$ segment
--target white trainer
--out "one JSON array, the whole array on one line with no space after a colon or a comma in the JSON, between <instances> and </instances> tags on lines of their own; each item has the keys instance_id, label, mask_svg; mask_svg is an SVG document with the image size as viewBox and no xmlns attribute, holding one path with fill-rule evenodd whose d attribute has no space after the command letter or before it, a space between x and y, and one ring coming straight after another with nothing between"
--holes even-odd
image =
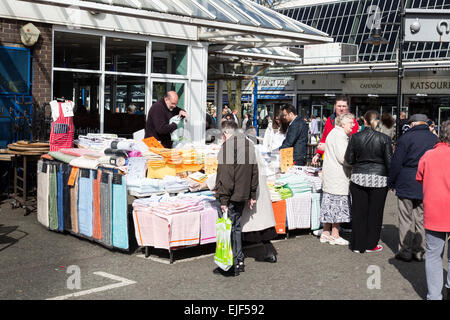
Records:
<instances>
[{"instance_id":1,"label":"white trainer","mask_svg":"<svg viewBox=\"0 0 450 320\"><path fill-rule=\"evenodd\" d=\"M349 243L350 242L346 240L341 237L336 238L332 237L332 239L329 243L332 245L348 245Z\"/></svg>"}]
</instances>

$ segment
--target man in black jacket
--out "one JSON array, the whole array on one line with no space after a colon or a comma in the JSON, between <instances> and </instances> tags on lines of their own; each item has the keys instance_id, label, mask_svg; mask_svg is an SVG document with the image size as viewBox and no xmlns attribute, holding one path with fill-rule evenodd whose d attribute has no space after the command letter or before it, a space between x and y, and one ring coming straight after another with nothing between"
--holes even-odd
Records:
<instances>
[{"instance_id":1,"label":"man in black jacket","mask_svg":"<svg viewBox=\"0 0 450 320\"><path fill-rule=\"evenodd\" d=\"M410 129L399 137L391 163L391 167L388 185L391 189L395 189L398 200L399 215L398 216L399 240L399 248L395 258L407 262L412 260L423 261L425 250L425 231L423 225L423 192L422 185L416 181L416 175L420 158L438 142L438 137L430 132L427 122L428 118L423 114L415 114L409 119Z\"/></svg>"},{"instance_id":2,"label":"man in black jacket","mask_svg":"<svg viewBox=\"0 0 450 320\"><path fill-rule=\"evenodd\" d=\"M256 195L258 184L258 168L255 153L255 146L244 134L237 130L237 124L233 121L225 121L222 125L222 135L224 142L218 154L218 165L215 189L216 193L216 197L220 203L220 212L227 211L232 224L231 233L231 245L233 252L233 267L227 274L237 276L243 269L244 255L242 251L242 230L241 219L243 210L246 202L248 201L251 210L256 201ZM224 273L220 268L216 268L213 273Z\"/></svg>"},{"instance_id":3,"label":"man in black jacket","mask_svg":"<svg viewBox=\"0 0 450 320\"><path fill-rule=\"evenodd\" d=\"M286 135L285 139L282 144L279 150L283 149L293 147L293 158L295 165L300 166L306 165L307 144L308 140L308 127L304 120L297 116L295 107L291 105L283 107L283 115L285 119L289 122L289 126Z\"/></svg>"},{"instance_id":4,"label":"man in black jacket","mask_svg":"<svg viewBox=\"0 0 450 320\"><path fill-rule=\"evenodd\" d=\"M171 148L172 146L171 133L177 129L178 125L176 122L170 124L170 119L175 116L187 118L187 113L183 110L177 107L178 101L178 94L174 91L169 91L163 98L152 105L148 114L145 131L145 138L154 137L166 148Z\"/></svg>"}]
</instances>

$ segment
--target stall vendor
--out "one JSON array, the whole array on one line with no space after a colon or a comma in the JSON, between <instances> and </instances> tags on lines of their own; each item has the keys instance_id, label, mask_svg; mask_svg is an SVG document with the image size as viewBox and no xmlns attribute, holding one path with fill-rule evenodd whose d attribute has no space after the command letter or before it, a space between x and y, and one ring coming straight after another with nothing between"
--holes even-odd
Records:
<instances>
[{"instance_id":1,"label":"stall vendor","mask_svg":"<svg viewBox=\"0 0 450 320\"><path fill-rule=\"evenodd\" d=\"M176 122L170 123L170 119L177 115L181 117L187 118L188 114L177 106L179 97L175 91L169 91L163 98L152 105L148 114L145 131L145 138L154 137L166 148L171 148L172 146L171 133L177 129L178 125Z\"/></svg>"}]
</instances>

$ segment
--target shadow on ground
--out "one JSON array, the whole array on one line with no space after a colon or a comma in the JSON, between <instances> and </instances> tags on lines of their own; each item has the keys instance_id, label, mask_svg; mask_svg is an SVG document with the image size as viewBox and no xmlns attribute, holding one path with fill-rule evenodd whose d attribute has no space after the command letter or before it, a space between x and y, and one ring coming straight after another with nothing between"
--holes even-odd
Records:
<instances>
[{"instance_id":1,"label":"shadow on ground","mask_svg":"<svg viewBox=\"0 0 450 320\"><path fill-rule=\"evenodd\" d=\"M383 227L381 234L381 240L390 248L393 253L392 258L388 259L389 264L393 265L399 272L412 286L416 292L422 299L426 299L427 291L427 287L425 271L425 262L415 262L417 261L406 262L395 259L394 255L398 252L398 229L395 225L385 224Z\"/></svg>"},{"instance_id":2,"label":"shadow on ground","mask_svg":"<svg viewBox=\"0 0 450 320\"><path fill-rule=\"evenodd\" d=\"M10 226L0 225L0 252L11 246L15 244L28 235L27 233L20 230L19 231L17 226ZM17 237L9 236L13 233L21 233L22 235Z\"/></svg>"}]
</instances>

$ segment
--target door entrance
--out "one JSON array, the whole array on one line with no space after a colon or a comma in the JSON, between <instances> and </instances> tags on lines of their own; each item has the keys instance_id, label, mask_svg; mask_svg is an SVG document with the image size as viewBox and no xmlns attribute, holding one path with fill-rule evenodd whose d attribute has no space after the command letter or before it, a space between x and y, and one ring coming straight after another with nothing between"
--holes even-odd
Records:
<instances>
[{"instance_id":1,"label":"door entrance","mask_svg":"<svg viewBox=\"0 0 450 320\"><path fill-rule=\"evenodd\" d=\"M439 107L438 118L438 129L437 131L439 135L440 131L441 123L446 122L444 121L450 120L450 107Z\"/></svg>"}]
</instances>

